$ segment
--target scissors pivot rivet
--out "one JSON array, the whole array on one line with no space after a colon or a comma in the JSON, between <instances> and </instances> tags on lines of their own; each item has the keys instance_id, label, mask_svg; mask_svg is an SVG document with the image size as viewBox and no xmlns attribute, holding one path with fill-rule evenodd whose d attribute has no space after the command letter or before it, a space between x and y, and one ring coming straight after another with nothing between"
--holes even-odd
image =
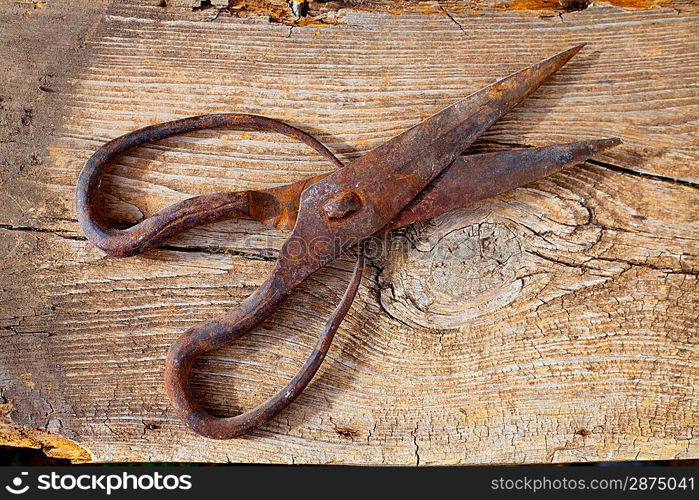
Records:
<instances>
[{"instance_id":1,"label":"scissors pivot rivet","mask_svg":"<svg viewBox=\"0 0 699 500\"><path fill-rule=\"evenodd\" d=\"M361 198L354 191L342 191L330 197L330 199L326 201L323 207L323 211L326 218L330 221L337 222L348 218L360 210L362 205Z\"/></svg>"}]
</instances>

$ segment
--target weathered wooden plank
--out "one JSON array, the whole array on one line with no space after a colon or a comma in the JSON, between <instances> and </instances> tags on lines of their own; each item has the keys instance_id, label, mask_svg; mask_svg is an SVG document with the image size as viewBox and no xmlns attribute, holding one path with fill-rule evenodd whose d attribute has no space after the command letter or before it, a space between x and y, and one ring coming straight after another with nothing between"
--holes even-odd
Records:
<instances>
[{"instance_id":1,"label":"weathered wooden plank","mask_svg":"<svg viewBox=\"0 0 699 500\"><path fill-rule=\"evenodd\" d=\"M95 460L168 460L381 463L488 463L696 457L697 239L697 43L694 36L699 18L691 6L632 10L603 6L546 18L540 11L468 8L456 2L411 4L398 14L392 2L366 6L312 6L328 25L279 19L193 9L190 2L113 4L88 41L81 70L72 72L61 95L64 118L39 166L8 179L0 232L4 253L0 326L6 347L0 361L0 382L7 400L10 438L20 427L70 439L83 450L70 456ZM272 115L314 133L346 162L468 92L536 59L583 40L592 43L569 66L487 134L476 149L495 149L509 144L536 145L571 139L620 136L625 144L596 161L494 199L394 233L372 245L369 268L357 298L317 379L288 411L248 438L217 443L192 435L177 420L163 392L161 372L166 348L185 328L237 306L269 272L284 235L245 221L214 224L177 237L168 247L124 260L106 258L82 238L73 215L73 185L84 160L104 141L148 123L200 113L239 111ZM130 222L191 194L278 184L327 170L327 164L306 149L274 135L210 131L174 138L127 154L118 162L104 192L113 218ZM350 275L351 263L347 258L314 275L269 322L235 346L220 351L199 363L193 384L210 409L229 414L270 396L302 363Z\"/></svg>"}]
</instances>

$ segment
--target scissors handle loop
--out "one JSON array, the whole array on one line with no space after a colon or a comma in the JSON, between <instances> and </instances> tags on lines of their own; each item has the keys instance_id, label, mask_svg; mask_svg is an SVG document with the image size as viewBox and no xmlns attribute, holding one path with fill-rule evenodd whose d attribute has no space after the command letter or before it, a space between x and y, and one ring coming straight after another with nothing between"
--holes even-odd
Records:
<instances>
[{"instance_id":1,"label":"scissors handle loop","mask_svg":"<svg viewBox=\"0 0 699 500\"><path fill-rule=\"evenodd\" d=\"M98 149L89 159L81 172L77 183L76 196L77 218L87 239L109 255L122 257L134 255L158 245L167 239L188 229L220 220L244 217L249 211L248 199L252 192L216 193L193 197L166 207L127 229L119 229L108 225L96 208L96 193L102 180L105 167L118 155L132 148L179 134L210 128L224 128L251 131L276 132L303 142L340 169L343 165L325 146L312 136L286 123L262 116L242 114L213 114L190 117L162 123L137 130L110 141Z\"/></svg>"},{"instance_id":2,"label":"scissors handle loop","mask_svg":"<svg viewBox=\"0 0 699 500\"><path fill-rule=\"evenodd\" d=\"M239 338L264 321L282 300L288 295L288 291L279 291L274 274L240 305L239 309L216 319L192 328L183 334L169 349L165 366L165 385L173 405L187 425L201 435L215 439L228 439L240 436L258 427L274 417L294 401L311 381L325 358L338 327L349 309L358 289L364 266L364 257L360 250L349 284L341 300L323 329L312 352L299 372L275 395L253 409L233 417L218 417L210 414L195 399L190 388L189 381L194 360L203 354Z\"/></svg>"}]
</instances>

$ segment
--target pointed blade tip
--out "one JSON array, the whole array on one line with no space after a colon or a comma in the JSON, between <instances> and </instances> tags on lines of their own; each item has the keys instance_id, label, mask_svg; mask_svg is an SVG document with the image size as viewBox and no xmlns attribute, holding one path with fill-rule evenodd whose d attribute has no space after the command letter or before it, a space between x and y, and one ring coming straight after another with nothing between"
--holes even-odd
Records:
<instances>
[{"instance_id":1,"label":"pointed blade tip","mask_svg":"<svg viewBox=\"0 0 699 500\"><path fill-rule=\"evenodd\" d=\"M543 150L550 148L562 148L567 151L567 155L562 156L559 165L560 168L575 164L582 164L595 155L618 145L622 142L620 138L606 138L602 139L596 139L569 143L556 146L557 145L541 148Z\"/></svg>"},{"instance_id":2,"label":"pointed blade tip","mask_svg":"<svg viewBox=\"0 0 699 500\"><path fill-rule=\"evenodd\" d=\"M550 148L561 148L568 153L560 158L566 160L560 164L561 167L575 163L583 163L595 155L618 145L622 142L619 138L605 138L603 139L595 139L582 141L578 141L565 144L557 145L541 148L543 150Z\"/></svg>"},{"instance_id":3,"label":"pointed blade tip","mask_svg":"<svg viewBox=\"0 0 699 500\"><path fill-rule=\"evenodd\" d=\"M622 140L616 137L608 138L589 141L595 153L603 151L621 144Z\"/></svg>"},{"instance_id":4,"label":"pointed blade tip","mask_svg":"<svg viewBox=\"0 0 699 500\"><path fill-rule=\"evenodd\" d=\"M567 63L574 56L588 44L586 43L582 43L565 50L554 56L563 59L563 64Z\"/></svg>"},{"instance_id":5,"label":"pointed blade tip","mask_svg":"<svg viewBox=\"0 0 699 500\"><path fill-rule=\"evenodd\" d=\"M537 87L546 79L555 73L568 63L570 59L574 57L586 44L583 43L567 49L537 63L528 69L537 68L537 71L541 71L539 78L542 78L538 82L532 85L533 89Z\"/></svg>"}]
</instances>

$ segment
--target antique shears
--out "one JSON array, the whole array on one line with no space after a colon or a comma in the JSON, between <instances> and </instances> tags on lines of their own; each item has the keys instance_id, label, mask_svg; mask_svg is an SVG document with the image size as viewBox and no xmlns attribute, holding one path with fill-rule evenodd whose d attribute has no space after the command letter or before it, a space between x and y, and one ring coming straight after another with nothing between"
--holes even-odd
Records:
<instances>
[{"instance_id":1,"label":"antique shears","mask_svg":"<svg viewBox=\"0 0 699 500\"><path fill-rule=\"evenodd\" d=\"M165 386L174 406L188 426L201 435L222 440L239 436L263 424L288 406L310 382L325 357L335 333L348 310L360 284L364 261L361 249L347 290L321 333L314 350L296 376L273 397L253 409L233 417L212 416L194 399L188 383L194 360L201 355L241 337L263 321L288 294L313 273L338 257L341 253L382 232L433 217L549 175L570 164L583 162L594 154L621 142L617 139L601 139L545 147L460 156L488 128L544 82L582 48L580 44L493 83L437 113L345 166L315 138L285 123L256 115L220 114L191 117L150 126L112 140L96 151L83 168L77 183L77 216L87 239L111 256L127 256L142 252L187 229L210 222L239 217L250 218L279 229L291 229L272 274L236 310L189 329L169 349L165 369ZM172 205L126 229L109 228L97 209L95 196L104 167L117 155L139 145L199 129L218 127L281 133L305 143L329 160L337 168L333 172L272 189L200 195Z\"/></svg>"}]
</instances>

